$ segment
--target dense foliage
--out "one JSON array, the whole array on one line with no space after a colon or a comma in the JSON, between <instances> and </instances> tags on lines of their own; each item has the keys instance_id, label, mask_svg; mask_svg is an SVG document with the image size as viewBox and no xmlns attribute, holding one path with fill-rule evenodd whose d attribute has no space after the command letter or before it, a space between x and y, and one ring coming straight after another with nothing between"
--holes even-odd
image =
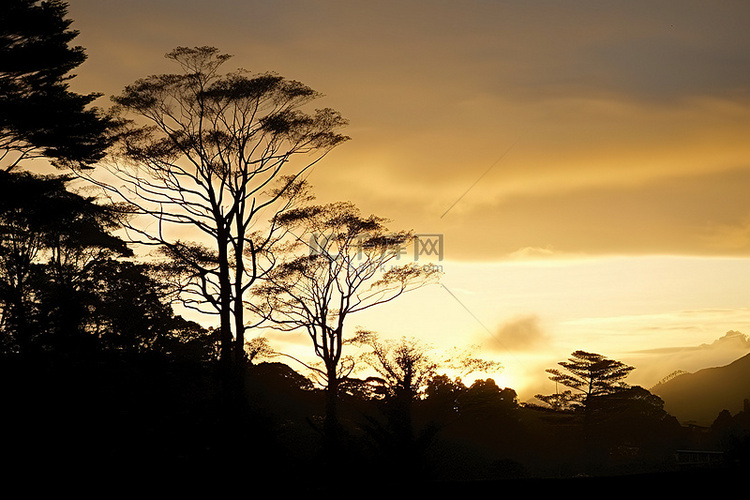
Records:
<instances>
[{"instance_id":1,"label":"dense foliage","mask_svg":"<svg viewBox=\"0 0 750 500\"><path fill-rule=\"evenodd\" d=\"M0 169L11 170L27 159L46 158L61 166L88 166L102 158L110 142L108 131L112 123L98 109L88 107L100 94L78 94L70 90L69 81L73 76L70 72L85 61L86 55L83 47L70 45L78 33L70 28L71 20L66 18L68 5L58 0L5 0L0 11Z\"/></svg>"}]
</instances>

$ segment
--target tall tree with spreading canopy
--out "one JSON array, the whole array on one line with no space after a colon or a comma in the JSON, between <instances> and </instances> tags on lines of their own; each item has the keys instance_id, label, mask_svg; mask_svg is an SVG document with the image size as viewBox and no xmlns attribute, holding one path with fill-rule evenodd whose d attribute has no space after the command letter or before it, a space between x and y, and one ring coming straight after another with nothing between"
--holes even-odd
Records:
<instances>
[{"instance_id":1,"label":"tall tree with spreading canopy","mask_svg":"<svg viewBox=\"0 0 750 500\"><path fill-rule=\"evenodd\" d=\"M330 449L335 449L338 424L337 404L340 385L352 368L352 360L345 355L345 346L358 338L357 331L348 336L344 326L352 315L394 300L404 293L434 282L439 276L439 269L433 266L398 262L402 252L413 239L412 233L407 231L389 232L385 219L373 215L364 217L350 201L296 208L277 217L277 222L295 236L286 249L288 253L264 279L262 284L255 289L257 301L255 307L259 314L267 317L275 328L288 331L303 330L308 334L315 354L324 365L319 371L326 384L326 404L325 433Z\"/></svg>"},{"instance_id":2,"label":"tall tree with spreading canopy","mask_svg":"<svg viewBox=\"0 0 750 500\"><path fill-rule=\"evenodd\" d=\"M128 86L114 100L113 114L123 123L113 155L104 168L115 182L89 175L117 202L125 203L131 216L128 229L134 242L158 246L179 286L179 296L185 306L218 316L221 341L220 358L226 368L241 367L245 362L245 332L249 328L244 303L249 288L273 265L270 247L275 241L277 228L266 214L282 212L292 206L303 182L303 176L333 148L348 139L339 132L346 120L330 108L304 112L303 108L321 95L303 84L271 73L251 74L241 69L224 74L219 71L230 57L213 47L177 48L165 56L182 70L178 73L149 76Z\"/></svg>"},{"instance_id":3,"label":"tall tree with spreading canopy","mask_svg":"<svg viewBox=\"0 0 750 500\"><path fill-rule=\"evenodd\" d=\"M6 0L0 10L0 170L13 171L25 160L42 157L50 160L57 166L87 166L101 159L110 142L108 131L111 125L109 119L97 108L88 106L101 94L79 94L70 90L69 81L74 75L69 73L85 61L86 55L83 47L70 45L79 33L69 27L73 22L67 18L67 3L57 0Z\"/></svg>"},{"instance_id":4,"label":"tall tree with spreading canopy","mask_svg":"<svg viewBox=\"0 0 750 500\"><path fill-rule=\"evenodd\" d=\"M586 408L591 398L613 393L620 389L625 388L624 380L634 368L619 361L610 359L600 354L579 350L572 353L570 359L558 363L565 370L553 369L547 369L546 372L550 374L550 380L568 387L568 390L550 395L536 395L535 397L557 409L564 409L577 406Z\"/></svg>"}]
</instances>

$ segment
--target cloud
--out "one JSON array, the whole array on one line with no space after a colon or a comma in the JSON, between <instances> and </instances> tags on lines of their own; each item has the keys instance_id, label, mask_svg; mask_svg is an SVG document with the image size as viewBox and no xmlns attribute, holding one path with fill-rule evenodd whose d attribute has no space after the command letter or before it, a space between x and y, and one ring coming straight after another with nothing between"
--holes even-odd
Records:
<instances>
[{"instance_id":1,"label":"cloud","mask_svg":"<svg viewBox=\"0 0 750 500\"><path fill-rule=\"evenodd\" d=\"M273 3L220 1L214 3L135 0L129 4L75 0L70 10L89 58L75 84L87 91L115 94L132 81L151 73L175 70L162 56L177 45L210 44L235 55L227 70L239 65L254 71L274 70L327 94L323 105L339 110L352 123L347 133L355 139L329 156L311 179L321 200L347 198L408 228L433 228L449 236L452 259L499 259L520 248L553 248L563 253L738 253L750 250L746 219L750 212L745 197L750 178L725 173L747 161L750 108L747 95L750 34L743 23L750 6L738 2L721 9L694 0L681 1L679 9L640 0L615 7L588 0L571 3L549 2L394 2L363 4L333 0L312 3L292 1L283 8Z\"/></svg>"},{"instance_id":2,"label":"cloud","mask_svg":"<svg viewBox=\"0 0 750 500\"><path fill-rule=\"evenodd\" d=\"M746 255L750 249L749 223L750 209L746 196L750 183L750 168L739 167L710 173L668 177L632 185L602 186L552 193L529 194L501 199L494 205L486 204L465 215L456 210L440 229L450 236L452 258L497 258L512 254L512 258L578 254L651 254ZM477 231L476 227L497 229ZM478 186L478 192L491 186Z\"/></svg>"},{"instance_id":3,"label":"cloud","mask_svg":"<svg viewBox=\"0 0 750 500\"><path fill-rule=\"evenodd\" d=\"M719 351L733 351L746 350L750 349L750 336L734 330L730 330L721 337L710 343L705 343L695 346L681 346L651 349L638 351L642 353L665 355L693 353L709 353Z\"/></svg>"},{"instance_id":4,"label":"cloud","mask_svg":"<svg viewBox=\"0 0 750 500\"><path fill-rule=\"evenodd\" d=\"M723 349L750 349L750 336L734 330L730 330L724 335L710 344L703 344L696 348L702 350Z\"/></svg>"},{"instance_id":5,"label":"cloud","mask_svg":"<svg viewBox=\"0 0 750 500\"><path fill-rule=\"evenodd\" d=\"M496 352L519 351L529 351L547 341L547 336L541 327L539 318L535 315L527 315L514 318L506 322L499 326L491 338L485 343L485 347Z\"/></svg>"},{"instance_id":6,"label":"cloud","mask_svg":"<svg viewBox=\"0 0 750 500\"><path fill-rule=\"evenodd\" d=\"M643 354L636 363L640 379L647 385L654 384L670 373L679 370L693 373L703 369L720 366L725 366L747 354L750 349L750 336L731 329L722 336L710 343L705 343L698 345L644 350L639 352Z\"/></svg>"},{"instance_id":7,"label":"cloud","mask_svg":"<svg viewBox=\"0 0 750 500\"><path fill-rule=\"evenodd\" d=\"M509 255L510 258L516 260L525 260L539 258L547 258L555 256L555 251L550 247L541 248L539 247L525 247L517 250L513 252Z\"/></svg>"}]
</instances>

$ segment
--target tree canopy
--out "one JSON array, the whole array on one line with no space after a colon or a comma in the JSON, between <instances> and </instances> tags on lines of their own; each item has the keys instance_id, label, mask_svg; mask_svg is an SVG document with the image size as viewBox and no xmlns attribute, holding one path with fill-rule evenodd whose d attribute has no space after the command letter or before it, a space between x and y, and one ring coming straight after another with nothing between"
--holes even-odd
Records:
<instances>
[{"instance_id":1,"label":"tree canopy","mask_svg":"<svg viewBox=\"0 0 750 500\"><path fill-rule=\"evenodd\" d=\"M11 170L27 159L43 157L60 166L88 166L101 159L110 143L108 131L112 122L97 108L88 106L101 94L78 94L69 89L69 80L75 76L69 73L85 61L86 55L83 47L70 45L79 33L69 27L73 22L67 18L67 3L57 0L6 0L0 12L0 169Z\"/></svg>"},{"instance_id":2,"label":"tree canopy","mask_svg":"<svg viewBox=\"0 0 750 500\"><path fill-rule=\"evenodd\" d=\"M68 335L81 326L85 300L81 294L88 293L88 279L96 263L114 256L127 256L132 253L124 241L111 233L118 227L118 216L108 207L100 205L90 198L72 192L67 189L70 178L62 176L41 176L25 172L0 172L0 325L18 349L25 350L33 343L34 338L46 330Z\"/></svg>"},{"instance_id":3,"label":"tree canopy","mask_svg":"<svg viewBox=\"0 0 750 500\"><path fill-rule=\"evenodd\" d=\"M312 205L296 208L279 215L276 220L288 233L286 252L254 291L256 295L252 305L257 314L267 318L271 327L286 331L301 330L306 332L312 343L313 352L324 366L316 371L325 379L327 403L326 418L326 434L333 441L337 426L337 401L340 384L352 371L355 360L345 354L345 345L358 340L356 333L348 333L345 328L351 315L390 302L405 293L435 281L439 275L437 269L409 263L403 264L397 261L403 248L410 243L412 236L408 231L389 232L385 219L372 215L364 217L351 201L323 205Z\"/></svg>"},{"instance_id":4,"label":"tree canopy","mask_svg":"<svg viewBox=\"0 0 750 500\"><path fill-rule=\"evenodd\" d=\"M321 94L304 85L272 73L251 74L243 69L221 74L220 69L231 58L214 47L178 47L165 56L182 71L145 77L126 87L114 100L114 112L121 124L115 150L105 168L118 181L112 182L89 176L118 202L125 202L134 218L127 228L133 241L160 247L184 306L219 317L222 361L239 366L244 363L245 333L251 322L245 317L245 301L248 290L274 263L270 248L275 242L275 226L268 223L267 213L282 212L294 204L305 172L331 149L348 139L338 132L347 122L332 109L303 110Z\"/></svg>"},{"instance_id":5,"label":"tree canopy","mask_svg":"<svg viewBox=\"0 0 750 500\"><path fill-rule=\"evenodd\" d=\"M590 398L608 394L624 387L623 381L634 368L616 360L609 359L600 354L579 350L572 353L570 359L557 363L565 370L555 369L547 369L551 380L571 389L550 395L535 395L536 398L556 408L566 408L576 406L586 406Z\"/></svg>"}]
</instances>

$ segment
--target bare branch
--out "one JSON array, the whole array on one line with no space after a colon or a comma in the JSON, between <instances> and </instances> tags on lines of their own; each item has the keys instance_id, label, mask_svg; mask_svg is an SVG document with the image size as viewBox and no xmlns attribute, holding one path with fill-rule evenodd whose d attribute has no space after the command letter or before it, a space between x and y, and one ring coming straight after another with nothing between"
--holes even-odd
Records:
<instances>
[{"instance_id":1,"label":"bare branch","mask_svg":"<svg viewBox=\"0 0 750 500\"><path fill-rule=\"evenodd\" d=\"M140 243L161 246L175 278L175 290L187 306L202 310L201 301L221 316L222 358L244 355L244 335L249 323L246 319L246 295L257 280L268 274L276 262L273 250L285 228L277 222L278 215L293 208L303 191L303 174L317 164L331 149L349 139L338 132L347 122L332 109L305 112L301 109L320 95L308 87L271 73L251 75L241 70L221 75L220 68L231 57L212 47L177 48L166 56L181 67L182 73L149 76L133 83L114 99L113 117L120 123L115 150L102 170L79 173L101 187L112 200L127 204L132 212L127 229ZM191 243L184 242L185 229L189 231ZM260 315L252 324L259 324L266 316ZM275 215L262 218L268 209Z\"/></svg>"}]
</instances>

